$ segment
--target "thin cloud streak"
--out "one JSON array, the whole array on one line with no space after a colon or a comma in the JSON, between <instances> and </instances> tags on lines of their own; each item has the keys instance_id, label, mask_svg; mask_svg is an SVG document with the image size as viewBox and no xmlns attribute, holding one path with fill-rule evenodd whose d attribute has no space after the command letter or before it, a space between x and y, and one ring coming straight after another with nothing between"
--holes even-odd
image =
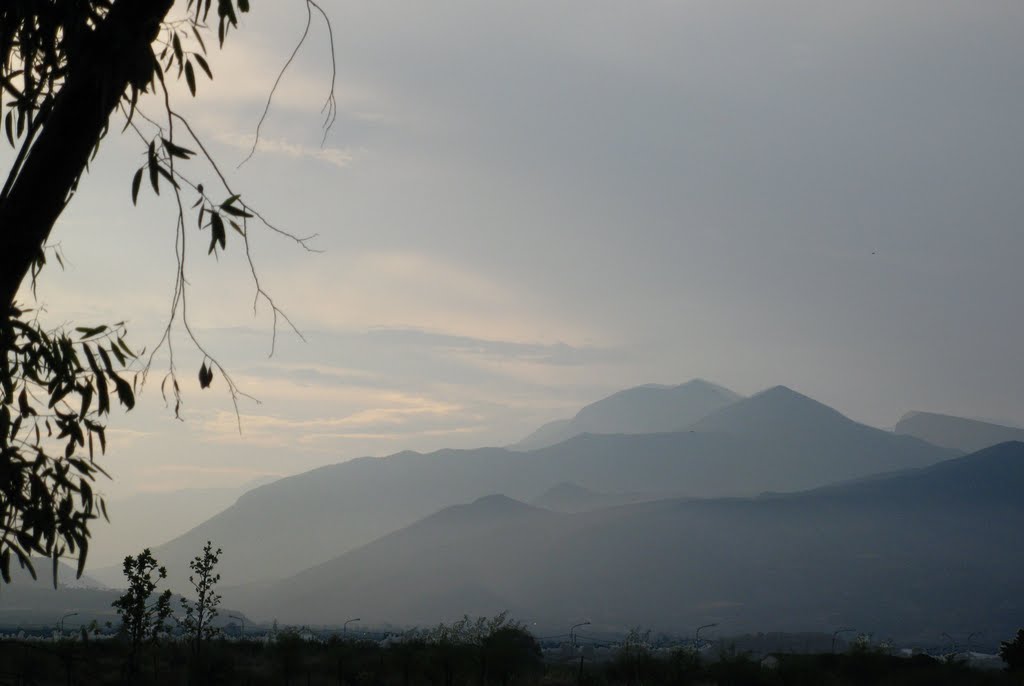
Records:
<instances>
[{"instance_id":1,"label":"thin cloud streak","mask_svg":"<svg viewBox=\"0 0 1024 686\"><path fill-rule=\"evenodd\" d=\"M301 144L289 141L282 138L268 138L261 135L256 148L256 154L282 155L294 159L307 159L321 161L332 165L340 169L350 167L361 157L365 157L368 152L364 149L356 150L347 148L327 147L319 147ZM216 140L227 145L246 152L252 148L254 138L253 134L223 133L216 136Z\"/></svg>"}]
</instances>

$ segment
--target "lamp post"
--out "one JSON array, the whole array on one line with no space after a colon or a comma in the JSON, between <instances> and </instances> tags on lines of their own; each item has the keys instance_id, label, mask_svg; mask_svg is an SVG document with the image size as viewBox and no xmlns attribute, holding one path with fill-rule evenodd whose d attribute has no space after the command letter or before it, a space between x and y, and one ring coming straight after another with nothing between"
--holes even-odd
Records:
<instances>
[{"instance_id":1,"label":"lamp post","mask_svg":"<svg viewBox=\"0 0 1024 686\"><path fill-rule=\"evenodd\" d=\"M589 621L583 621L585 622L578 623L574 625L570 628L570 643L573 650L575 650L576 644L575 633L575 629L582 626L590 625L592 623Z\"/></svg>"},{"instance_id":2,"label":"lamp post","mask_svg":"<svg viewBox=\"0 0 1024 686\"><path fill-rule=\"evenodd\" d=\"M697 628L695 634L695 646L698 651L700 648L700 640L699 636L701 631L705 629L713 628L718 626L718 623L711 623L702 625Z\"/></svg>"},{"instance_id":3,"label":"lamp post","mask_svg":"<svg viewBox=\"0 0 1024 686\"><path fill-rule=\"evenodd\" d=\"M842 628L833 632L832 636L831 651L833 653L835 653L836 644L837 640L839 634L849 632L853 632L857 630L850 628Z\"/></svg>"},{"instance_id":4,"label":"lamp post","mask_svg":"<svg viewBox=\"0 0 1024 686\"><path fill-rule=\"evenodd\" d=\"M77 612L72 612L64 615L60 618L59 623L59 630L60 638L62 639L64 635L64 620L69 617L76 616L80 613Z\"/></svg>"},{"instance_id":5,"label":"lamp post","mask_svg":"<svg viewBox=\"0 0 1024 686\"><path fill-rule=\"evenodd\" d=\"M245 621L244 617L240 616L232 615L228 614L229 618L239 620L241 624L240 634L240 638L244 640L245 628Z\"/></svg>"},{"instance_id":6,"label":"lamp post","mask_svg":"<svg viewBox=\"0 0 1024 686\"><path fill-rule=\"evenodd\" d=\"M352 622L357 622L362 620L358 618L347 619L343 624L343 641L347 635L347 625Z\"/></svg>"}]
</instances>

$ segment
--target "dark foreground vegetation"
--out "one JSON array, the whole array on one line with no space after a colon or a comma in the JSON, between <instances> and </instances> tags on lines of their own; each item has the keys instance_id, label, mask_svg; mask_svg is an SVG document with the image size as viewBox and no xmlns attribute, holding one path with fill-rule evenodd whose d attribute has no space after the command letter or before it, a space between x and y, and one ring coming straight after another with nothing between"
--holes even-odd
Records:
<instances>
[{"instance_id":1,"label":"dark foreground vegetation","mask_svg":"<svg viewBox=\"0 0 1024 686\"><path fill-rule=\"evenodd\" d=\"M1024 674L1005 671L976 669L964 660L921 655L907 658L866 651L839 654L773 655L761 658L729 651L700 656L688 648L654 652L635 647L623 647L603 662L573 657L567 647L546 653L530 635L516 628L504 629L475 644L440 641L420 637L387 643L342 640L312 641L295 631L283 631L273 640L214 640L199 654L186 641L144 646L133 669L129 643L118 639L50 642L17 640L0 641L0 682L3 686L113 684L196 686L211 684L255 686L270 685L462 686L569 685L581 684L634 686L690 684L711 685L864 685L1024 684Z\"/></svg>"}]
</instances>

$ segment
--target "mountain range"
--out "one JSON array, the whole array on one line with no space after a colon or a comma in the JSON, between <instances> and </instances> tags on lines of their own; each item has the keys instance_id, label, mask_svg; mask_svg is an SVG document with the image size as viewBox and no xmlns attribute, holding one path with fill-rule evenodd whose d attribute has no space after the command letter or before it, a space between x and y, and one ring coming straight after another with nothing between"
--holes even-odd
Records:
<instances>
[{"instance_id":1,"label":"mountain range","mask_svg":"<svg viewBox=\"0 0 1024 686\"><path fill-rule=\"evenodd\" d=\"M227 590L225 596L260 616L327 624L349 615L415 625L509 609L515 617L554 629L585 618L597 626L623 629L634 624L673 629L718 621L721 631L782 630L828 630L843 626L913 641L940 632L983 630L1010 636L1024 613L1024 550L1014 543L1024 521L1024 443L1008 443L928 467L795 493L748 498L672 499L571 514L551 512L497 494L440 511L412 525L275 584Z\"/></svg>"},{"instance_id":2,"label":"mountain range","mask_svg":"<svg viewBox=\"0 0 1024 686\"><path fill-rule=\"evenodd\" d=\"M514 447L408 452L335 464L250 489L221 511L154 549L174 589L186 588L187 563L209 539L225 549L219 566L226 603L263 619L330 624L357 613L364 621L422 624L508 609L518 618L559 632L570 617L615 630L637 624L674 630L712 621L739 631L828 631L844 624L910 638L940 627L1010 631L1022 609L1016 571L1024 560L1011 543L1023 522L1024 443L1006 443L976 452L1014 429L941 415L908 415L893 432L871 428L791 389L779 385L746 398L703 380L675 386L639 386L584 407L573 419L545 426ZM110 599L73 601L75 595L101 592L66 588L40 602L51 615L62 602L84 608ZM31 606L8 590L0 599L0 616ZM113 587L122 583L120 565L88 571ZM212 503L226 493L184 493ZM30 596L45 590L37 583L21 587Z\"/></svg>"},{"instance_id":3,"label":"mountain range","mask_svg":"<svg viewBox=\"0 0 1024 686\"><path fill-rule=\"evenodd\" d=\"M527 452L496 448L439 451L428 455L406 452L383 458L361 458L286 478L249 491L228 508L188 532L154 549L155 556L168 567L173 586L181 587L187 563L209 539L225 548L221 563L223 577L239 584L292 575L410 524L442 508L498 492L522 501L534 500L556 485L567 481L598 493L630 493L666 496L748 496L767 491L793 491L872 474L932 464L962 453L862 425L788 388L776 387L716 410L687 429L677 425L674 432L637 434L583 434L553 446ZM701 383L679 386L676 393L663 397L674 406L684 391L704 398L708 387ZM104 583L118 584L120 569L92 570Z\"/></svg>"}]
</instances>

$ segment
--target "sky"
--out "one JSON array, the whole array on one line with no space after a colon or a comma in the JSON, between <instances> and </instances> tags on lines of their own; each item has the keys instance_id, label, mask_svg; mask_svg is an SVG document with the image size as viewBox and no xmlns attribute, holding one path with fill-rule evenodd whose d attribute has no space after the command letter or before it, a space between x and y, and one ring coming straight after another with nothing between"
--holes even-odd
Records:
<instances>
[{"instance_id":1,"label":"sky","mask_svg":"<svg viewBox=\"0 0 1024 686\"><path fill-rule=\"evenodd\" d=\"M1024 5L1018 2L538 2L321 2L333 26L338 117L324 137L322 107L332 79L331 41L319 18L273 99L255 156L241 167L275 77L302 33L307 13L299 0L257 2L221 51L212 49L213 82L201 76L195 101L179 85L175 99L231 180L232 187L277 225L302 236L316 234L314 254L267 230L250 229L259 278L306 339L279 329L272 358L272 319L263 304L253 311L254 285L234 235L219 258L206 255L207 234L189 228L189 320L203 344L259 403L242 399L237 417L221 376L202 392L195 375L203 358L176 328L176 353L186 400L180 423L159 397L167 356L158 354L136 411L111 417L108 495L196 487L230 487L364 455L513 443L544 423L623 387L705 378L745 394L783 383L875 427L891 426L908 410L925 410L1024 423L1021 293L1024 288L1024 134ZM174 275L174 205L144 187L134 208L129 187L145 148L115 126L54 233L68 265L42 274L36 301L53 324L127 320L134 346L152 349L166 324ZM211 170L195 159L181 169L214 188ZM142 109L158 117L159 103L150 99Z\"/></svg>"}]
</instances>

